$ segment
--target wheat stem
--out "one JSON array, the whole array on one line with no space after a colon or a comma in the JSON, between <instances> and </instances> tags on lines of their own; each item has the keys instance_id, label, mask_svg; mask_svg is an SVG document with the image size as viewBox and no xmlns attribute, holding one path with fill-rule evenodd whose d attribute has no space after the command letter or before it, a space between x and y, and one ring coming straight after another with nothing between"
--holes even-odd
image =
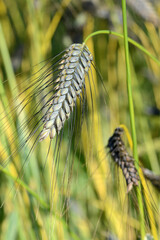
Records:
<instances>
[{"instance_id":1,"label":"wheat stem","mask_svg":"<svg viewBox=\"0 0 160 240\"><path fill-rule=\"evenodd\" d=\"M125 45L126 61L127 72L128 78L127 76L128 90L128 94L130 110L131 126L132 130L133 144L134 154L133 154L136 161L136 166L138 169L138 157L137 148L136 133L135 128L134 113L132 96L131 83L130 77L130 73L128 47L128 42L132 43L135 46L143 52L159 65L160 65L160 61L155 57L148 51L142 46L130 38L128 38L127 31L126 32L127 28L125 25L124 30L124 35L121 34L113 31L107 30L102 30L91 33L84 41L85 44L88 40L90 38L97 35L102 34L109 34L120 37L120 38L124 38ZM138 189L137 187L137 194L140 211L141 230L141 234L143 240L145 235L144 213L142 200L141 191L141 185ZM123 4L123 13L126 8L124 7L125 1ZM125 15L125 20L126 18L126 13ZM125 22L126 24L126 19ZM128 69L129 66L129 71Z\"/></svg>"},{"instance_id":2,"label":"wheat stem","mask_svg":"<svg viewBox=\"0 0 160 240\"><path fill-rule=\"evenodd\" d=\"M160 60L159 60L148 51L140 44L135 41L132 39L128 37L128 42L135 46L136 47L144 53L149 57L160 66ZM124 38L123 34L118 33L110 30L98 30L100 31L96 31L87 36L88 37L84 40L85 44L89 39L90 38L94 36L102 34L113 35L123 39Z\"/></svg>"},{"instance_id":3,"label":"wheat stem","mask_svg":"<svg viewBox=\"0 0 160 240\"><path fill-rule=\"evenodd\" d=\"M130 119L132 135L133 143L133 156L135 160L135 165L138 171L139 171L138 163L139 161L138 159L137 142L136 132L135 123L134 109L132 93L131 79L131 75L129 57L128 36L127 25L126 3L126 0L122 0L122 7L123 23L124 39L125 57L126 69L127 79L127 85L128 99L129 105ZM145 231L144 212L142 199L141 190L141 186L139 183L139 188L137 188L137 195L140 213L140 220L141 224L140 228L141 234L141 238L144 239L145 235Z\"/></svg>"}]
</instances>

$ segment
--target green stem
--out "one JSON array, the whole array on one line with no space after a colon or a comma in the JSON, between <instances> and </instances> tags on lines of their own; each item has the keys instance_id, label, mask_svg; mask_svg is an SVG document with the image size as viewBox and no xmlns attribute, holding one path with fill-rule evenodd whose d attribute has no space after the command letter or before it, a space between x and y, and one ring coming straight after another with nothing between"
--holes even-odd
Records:
<instances>
[{"instance_id":1,"label":"green stem","mask_svg":"<svg viewBox=\"0 0 160 240\"><path fill-rule=\"evenodd\" d=\"M138 171L139 171L139 164L137 146L137 139L136 134L135 121L134 110L132 92L131 79L131 75L129 57L128 36L127 26L126 5L126 0L122 0L122 6L123 24L124 38L125 56L126 67L127 83L128 100L129 104L130 119L132 136L133 142L133 154L135 161L135 165ZM145 235L145 230L144 213L142 197L141 192L141 185L139 185L139 186L137 189L137 195L140 213L141 231L141 239L144 239Z\"/></svg>"},{"instance_id":2,"label":"green stem","mask_svg":"<svg viewBox=\"0 0 160 240\"><path fill-rule=\"evenodd\" d=\"M148 56L155 62L160 66L160 61L142 46L135 41L130 38L128 38L127 26L126 7L126 1L122 0L123 23L123 27L124 35L121 34L113 31L107 30L102 30L91 33L85 40L84 43L86 43L91 37L102 34L110 34L121 38L124 39L125 53L126 63L127 83L128 98L129 106L130 117L131 127L133 142L133 155L135 159L135 164L138 171L139 171L138 167L139 165L138 161L137 142L135 125L134 110L132 95L131 79L130 68L129 57L129 53L128 42L129 42L135 46L143 52ZM140 212L141 232L141 239L144 239L145 235L145 231L144 212L142 199L141 190L141 184L137 189L137 195Z\"/></svg>"},{"instance_id":3,"label":"green stem","mask_svg":"<svg viewBox=\"0 0 160 240\"><path fill-rule=\"evenodd\" d=\"M49 205L37 195L34 191L29 188L27 184L26 184L21 180L20 179L13 176L11 176L13 175L1 166L0 167L0 171L1 171L5 174L9 176L13 180L25 189L27 190L27 192L31 194L34 198L38 200L38 201L45 209L49 209Z\"/></svg>"},{"instance_id":4,"label":"green stem","mask_svg":"<svg viewBox=\"0 0 160 240\"><path fill-rule=\"evenodd\" d=\"M2 57L6 73L8 80L9 86L11 90L14 89L15 89L15 91L13 97L14 97L18 95L18 91L16 81L15 75L13 69L11 60L10 55L8 50L7 45L3 31L3 29L1 23L0 24L0 50ZM12 90L11 93L12 95Z\"/></svg>"},{"instance_id":5,"label":"green stem","mask_svg":"<svg viewBox=\"0 0 160 240\"><path fill-rule=\"evenodd\" d=\"M160 66L160 60L159 60L148 51L140 44L135 41L132 39L128 37L128 42L130 43L139 49L143 52L148 56L155 62ZM101 30L94 32L87 36L87 37L84 41L85 44L91 37L102 34L113 35L121 38L124 39L124 38L123 34L118 33L113 31L107 30Z\"/></svg>"}]
</instances>

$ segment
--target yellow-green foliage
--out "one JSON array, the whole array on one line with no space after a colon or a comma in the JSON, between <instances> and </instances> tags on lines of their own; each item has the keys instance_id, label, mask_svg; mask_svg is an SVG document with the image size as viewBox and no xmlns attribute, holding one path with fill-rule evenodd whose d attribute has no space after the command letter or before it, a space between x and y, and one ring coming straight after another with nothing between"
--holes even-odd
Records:
<instances>
[{"instance_id":1,"label":"yellow-green foliage","mask_svg":"<svg viewBox=\"0 0 160 240\"><path fill-rule=\"evenodd\" d=\"M35 101L30 103L19 119L17 118L15 105L27 96L27 92L23 92L29 82L39 76L41 72L37 72L44 64L44 60L57 55L74 41L82 41L95 30L108 29L123 34L123 27L121 19L121 6L110 0L98 4L99 8L109 11L109 19L104 19L92 11L83 11L80 1L65 0L61 1L45 0L34 1L30 0L23 1L19 0L0 0L0 136L0 163L6 163L8 158L11 162L4 168L0 165L0 228L0 239L8 240L49 239L68 240L72 239L87 240L92 239L99 240L108 239L110 235L115 239L125 240L130 239L137 239L140 235L141 224L139 216L139 207L135 189L128 195L125 181L120 171L115 168L113 163L105 148L109 138L117 126L124 124L131 133L126 81L126 73L124 43L123 39L112 35L98 35L88 40L86 44L94 57L96 71L93 67L89 77L91 81L86 83L88 116L83 121L81 134L74 138L69 154L67 155L70 136L65 125L64 134L61 141L59 165L54 175L55 155L54 151L55 139L50 143L49 137L37 145L25 161L34 143L33 139L20 151L18 145L32 127L28 124L24 133L17 131L17 126L25 119L29 119L29 115ZM137 16L133 9L128 10L128 35L140 44L157 59L157 62L130 43L129 47L130 53L129 57L131 70L132 90L135 113L135 122L137 137L139 164L149 168L157 174L160 174L160 116L147 114L151 106L160 110L160 69L159 56L160 49L159 26L154 26L152 22L146 21L140 15L136 22ZM158 191L140 174L142 183L142 194L144 205L145 234L149 233L156 239L160 238L160 208ZM156 5L157 17L160 6ZM99 70L103 80L103 85L99 74ZM12 68L15 63L15 72ZM92 88L92 97L90 92Z\"/></svg>"}]
</instances>

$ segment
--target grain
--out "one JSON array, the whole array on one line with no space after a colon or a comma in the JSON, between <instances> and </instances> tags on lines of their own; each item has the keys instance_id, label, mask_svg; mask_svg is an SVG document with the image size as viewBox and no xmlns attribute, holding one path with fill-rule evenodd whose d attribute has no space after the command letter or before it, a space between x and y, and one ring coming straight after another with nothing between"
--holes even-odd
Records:
<instances>
[{"instance_id":1,"label":"grain","mask_svg":"<svg viewBox=\"0 0 160 240\"><path fill-rule=\"evenodd\" d=\"M44 123L43 128L40 134L39 141L43 140L49 135L51 139L60 132L64 125L65 121L69 118L77 99L81 95L82 91L85 86L85 76L88 72L90 68L92 60L92 56L88 49L86 45L82 44L73 44L67 49L65 53L62 57L62 59L59 64L59 73L57 78L55 81L58 83L56 87L56 91L53 95L53 99L50 101L50 105L47 110L43 120Z\"/></svg>"},{"instance_id":2,"label":"grain","mask_svg":"<svg viewBox=\"0 0 160 240\"><path fill-rule=\"evenodd\" d=\"M108 143L106 147L109 148L109 153L110 153L112 158L119 167L121 168L126 181L127 187L127 194L133 187L133 185L138 186L139 182L139 176L134 164L134 158L131 156L129 154L126 149L123 141L122 140L121 136L123 133L123 129L119 127L120 128L116 128L113 135L109 138Z\"/></svg>"}]
</instances>

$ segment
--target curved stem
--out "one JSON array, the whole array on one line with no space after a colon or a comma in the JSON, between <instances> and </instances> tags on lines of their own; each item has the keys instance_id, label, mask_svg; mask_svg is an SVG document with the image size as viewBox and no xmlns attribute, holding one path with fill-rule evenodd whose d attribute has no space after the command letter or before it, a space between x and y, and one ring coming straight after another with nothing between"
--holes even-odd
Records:
<instances>
[{"instance_id":1,"label":"curved stem","mask_svg":"<svg viewBox=\"0 0 160 240\"><path fill-rule=\"evenodd\" d=\"M135 46L136 47L144 53L149 57L160 66L160 60L159 60L148 51L140 44L135 41L132 39L128 37L128 42ZM90 38L94 36L102 34L113 35L118 37L124 39L124 35L110 30L100 30L92 33L88 36L87 37L84 41L85 44L89 39Z\"/></svg>"},{"instance_id":2,"label":"curved stem","mask_svg":"<svg viewBox=\"0 0 160 240\"><path fill-rule=\"evenodd\" d=\"M84 41L85 44L88 40L88 39L94 36L101 34L110 34L121 38L124 39L125 54L126 62L127 85L128 97L130 116L131 128L132 132L133 144L133 155L136 161L136 167L139 172L138 165L138 155L137 148L136 131L135 127L134 110L132 95L131 78L130 70L129 55L129 51L128 42L129 42L135 46L143 52L148 56L160 66L160 61L142 46L135 41L130 38L128 38L127 26L126 7L126 1L122 0L123 23L123 25L124 35L121 34L113 31L107 30L102 30L91 33ZM141 232L141 236L143 240L145 236L145 231L144 214L142 198L141 191L141 187L140 185L138 189L137 187L137 195L139 206L140 212Z\"/></svg>"}]
</instances>

